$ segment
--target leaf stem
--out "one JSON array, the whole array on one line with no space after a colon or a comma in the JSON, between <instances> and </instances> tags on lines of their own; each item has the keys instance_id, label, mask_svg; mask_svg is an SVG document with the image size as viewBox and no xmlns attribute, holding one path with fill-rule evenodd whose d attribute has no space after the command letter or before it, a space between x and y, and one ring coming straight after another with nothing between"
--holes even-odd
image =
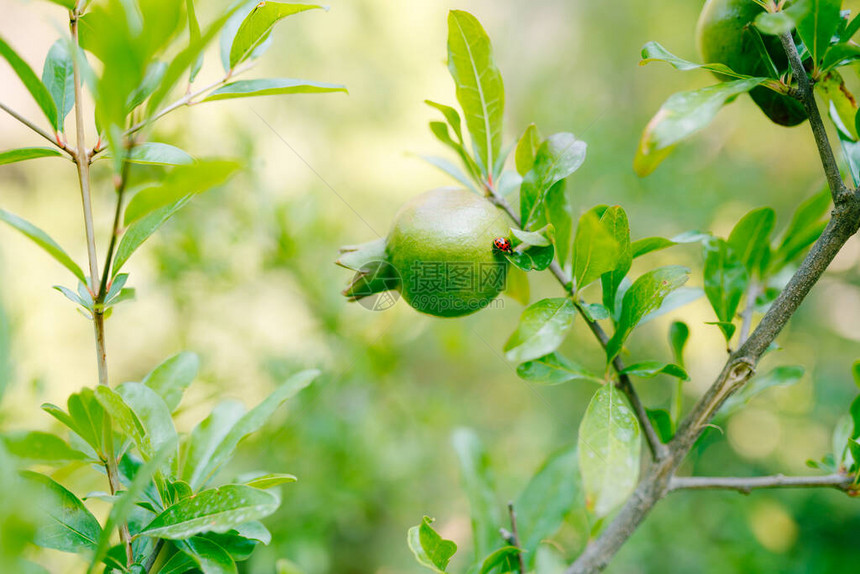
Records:
<instances>
[{"instance_id":1,"label":"leaf stem","mask_svg":"<svg viewBox=\"0 0 860 574\"><path fill-rule=\"evenodd\" d=\"M519 568L520 574L527 574L522 550L520 546L520 541L517 524L516 513L513 502L508 502L508 509L511 526L512 544L521 550L517 554Z\"/></svg>"},{"instance_id":2,"label":"leaf stem","mask_svg":"<svg viewBox=\"0 0 860 574\"><path fill-rule=\"evenodd\" d=\"M14 118L48 141L56 147L67 153L73 160L76 154L76 150L70 148L58 138L58 134L53 136L17 112L1 102L0 103L0 108Z\"/></svg>"},{"instance_id":3,"label":"leaf stem","mask_svg":"<svg viewBox=\"0 0 860 574\"><path fill-rule=\"evenodd\" d=\"M646 410L628 376L622 373L625 367L623 360L617 356L612 360L612 367L618 375L618 381L616 385L627 397L631 404L642 429L653 458L657 460L665 457L668 452L667 446L660 439L648 416ZM548 268L571 298L597 340L605 350L609 337L597 321L591 319L582 309L582 303L574 297L571 288L572 280L554 260ZM506 212L511 219L520 227L522 227L520 218L505 199L497 193L493 187L485 185L489 199L498 207Z\"/></svg>"},{"instance_id":4,"label":"leaf stem","mask_svg":"<svg viewBox=\"0 0 860 574\"><path fill-rule=\"evenodd\" d=\"M838 473L828 475L814 476L785 476L780 474L770 476L748 477L673 477L669 483L669 492L680 490L697 490L716 489L733 490L748 495L753 489L832 487L850 493L858 492L853 484L854 476Z\"/></svg>"},{"instance_id":5,"label":"leaf stem","mask_svg":"<svg viewBox=\"0 0 860 574\"><path fill-rule=\"evenodd\" d=\"M94 290L99 282L99 275L91 201L90 176L90 157L87 151L84 127L84 116L80 66L77 56L73 60L73 76L75 95L75 113L77 146L73 158L76 164L81 192L90 274L90 291ZM103 436L106 460L105 465L110 487L111 494L115 494L121 487L113 441L112 425L109 416L105 412ZM109 386L106 355L104 319L104 311L96 308L93 314L93 319L99 380L100 385ZM134 560L130 533L126 522L122 522L119 527L120 538L125 548L128 567L132 565ZM75 50L79 50L78 22L80 13L76 11L70 11L70 33Z\"/></svg>"}]
</instances>

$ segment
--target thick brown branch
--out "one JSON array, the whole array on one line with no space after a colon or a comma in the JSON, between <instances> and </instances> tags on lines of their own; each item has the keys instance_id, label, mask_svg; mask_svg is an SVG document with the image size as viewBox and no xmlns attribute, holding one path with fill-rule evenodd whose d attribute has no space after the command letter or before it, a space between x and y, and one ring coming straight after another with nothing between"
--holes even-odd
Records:
<instances>
[{"instance_id":1,"label":"thick brown branch","mask_svg":"<svg viewBox=\"0 0 860 574\"><path fill-rule=\"evenodd\" d=\"M671 492L679 490L703 490L714 489L733 490L748 495L753 489L831 487L851 493L858 492L854 484L855 477L838 473L828 475L814 476L787 476L781 475L750 477L673 477L670 481L668 490Z\"/></svg>"}]
</instances>

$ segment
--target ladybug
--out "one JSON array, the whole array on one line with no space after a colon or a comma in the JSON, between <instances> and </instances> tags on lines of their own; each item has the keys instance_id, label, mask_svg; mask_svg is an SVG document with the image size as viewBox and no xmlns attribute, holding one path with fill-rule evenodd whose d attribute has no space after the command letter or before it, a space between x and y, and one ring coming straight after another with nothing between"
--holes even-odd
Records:
<instances>
[{"instance_id":1,"label":"ladybug","mask_svg":"<svg viewBox=\"0 0 860 574\"><path fill-rule=\"evenodd\" d=\"M499 250L506 253L511 253L512 249L510 241L506 238L502 237L496 237L493 242L494 247Z\"/></svg>"}]
</instances>

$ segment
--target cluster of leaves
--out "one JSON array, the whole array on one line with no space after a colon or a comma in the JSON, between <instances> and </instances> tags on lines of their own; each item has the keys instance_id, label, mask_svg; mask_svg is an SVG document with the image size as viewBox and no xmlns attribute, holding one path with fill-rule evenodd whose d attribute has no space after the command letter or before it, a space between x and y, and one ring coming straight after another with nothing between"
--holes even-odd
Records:
<instances>
[{"instance_id":1,"label":"cluster of leaves","mask_svg":"<svg viewBox=\"0 0 860 574\"><path fill-rule=\"evenodd\" d=\"M823 457L820 461L807 460L807 465L814 468L831 472L839 472L857 476L858 471L860 471L860 395L851 402L848 414L842 417L835 426L832 437L832 452ZM855 384L860 388L860 361L856 361L852 367L852 375ZM859 484L855 478L855 487Z\"/></svg>"},{"instance_id":2,"label":"cluster of leaves","mask_svg":"<svg viewBox=\"0 0 860 574\"><path fill-rule=\"evenodd\" d=\"M586 211L574 224L572 206L564 187L565 179L583 164L587 146L570 133L559 133L543 138L534 124L525 129L514 150L516 172L503 170L510 147L502 149L503 80L493 60L489 37L476 19L464 11L449 14L448 62L472 142L472 151L466 147L457 110L434 102L427 102L442 112L448 122L431 122L432 133L458 154L464 169L439 158L428 159L473 190L504 206L518 191L520 228L510 229L513 252L506 257L522 271L543 270L555 264L554 274L565 283L566 296L529 303L527 281L514 280L507 293L527 305L516 329L503 347L507 358L516 363L519 377L539 385L584 381L600 383L588 406L579 429L578 447L558 460L576 479L578 505L569 506L561 515L584 507L595 528L632 493L638 481L641 453L641 423L616 383L620 378L668 376L677 380L676 394L669 408L646 411L663 442L672 438L681 411L681 384L689 378L684 367L683 352L690 330L682 321L673 324L668 335L675 362L645 360L626 365L619 358L629 337L641 324L705 295L711 303L728 344L736 329L741 301L745 301L747 328L754 312L763 313L783 288L784 269L795 262L823 231L829 201L826 191L803 203L777 241L772 238L776 214L769 208L755 209L740 220L726 241L706 233L689 232L670 239L655 236L632 241L627 214L620 206L599 205ZM522 542L553 535L550 529L532 532L529 520L519 525L521 540L505 546L498 529L498 506L488 504L486 495L475 494L474 469L466 467L463 476L472 500L477 562L469 572L508 572L521 570L513 555L522 550L529 570L534 564L536 548ZM608 322L612 329L605 342L606 372L600 377L558 352L579 314L588 323ZM690 271L680 266L659 267L629 279L634 259L682 243L701 243L704 248L704 289L684 287ZM428 518L410 531L409 542L420 564L443 573L457 546L436 534ZM772 385L793 383L804 373L799 367L783 367L755 379L734 407ZM646 48L649 59L662 58L683 69L698 66L676 59L654 43ZM762 78L741 78L734 86L772 85L774 80ZM600 283L600 302L586 301L587 287ZM534 511L526 505L517 505L517 513ZM667 128L663 120L648 136ZM678 118L678 125L690 126L686 118ZM707 66L728 74L724 66ZM547 523L557 530L560 522Z\"/></svg>"},{"instance_id":3,"label":"cluster of leaves","mask_svg":"<svg viewBox=\"0 0 860 574\"><path fill-rule=\"evenodd\" d=\"M242 167L237 162L221 159L197 159L171 144L147 141L155 121L181 106L217 100L265 95L346 91L344 86L289 78L233 80L252 66L271 44L273 27L285 17L324 7L317 5L251 1L235 2L206 26L200 27L192 0L98 0L92 1L50 0L70 11L71 34L57 40L48 51L41 77L1 38L0 52L37 103L50 127L49 133L23 117L21 121L46 138L54 147L24 147L0 153L0 165L43 157L68 157L77 163L86 200L89 181L85 166L105 158L117 191L115 222L102 279L89 276L44 230L0 208L0 219L33 241L76 277L77 289L56 286L90 320L109 316L112 306L135 296L122 269L133 254L160 226L198 194L223 184ZM0 435L1 483L37 502L32 510L33 524L20 525L21 538L46 548L82 554L89 562L89 571L180 573L194 571L217 574L237 572L237 562L247 559L256 546L272 538L259 520L277 510L281 500L274 487L296 480L292 475L256 473L217 487L210 486L219 469L230 461L240 440L260 428L277 407L309 384L318 374L312 370L295 375L249 412L239 401L223 401L187 435L179 435L172 420L184 391L196 376L198 359L191 353L179 353L156 368L143 381L83 389L69 397L66 410L46 403L42 408L67 428L67 436L42 432L11 432ZM109 477L111 492L79 497L47 474L27 470L16 476L12 468L34 464L59 470L87 465ZM76 134L77 148L66 140L65 119L74 108L78 125L85 123L80 98L85 87L93 98L98 141L87 150L82 133ZM204 62L204 51L220 35L222 72L218 80L197 90L195 82ZM112 506L103 525L84 504L89 499L102 499ZM2 555L0 565L18 571L41 571L36 565ZM114 542L117 530L132 541L130 548ZM185 94L169 104L169 96L179 87Z\"/></svg>"},{"instance_id":4,"label":"cluster of leaves","mask_svg":"<svg viewBox=\"0 0 860 574\"><path fill-rule=\"evenodd\" d=\"M809 70L816 90L831 108L844 140L857 142L857 128L855 123L857 104L845 85L838 68L851 65L860 59L860 47L851 40L860 28L858 16L849 20L847 12L841 11L841 0L800 0L790 3L756 0L766 10L756 17L751 33L766 35L778 35L795 31L801 59ZM680 70L705 69L731 79L712 86L673 94L663 105L644 130L634 161L634 169L641 175L648 175L668 156L677 144L708 125L723 106L760 85L780 94L788 94L792 87L783 81L791 70L779 70L765 49L760 52L767 61L768 77L755 77L737 73L722 63L697 64L675 56L658 43L650 41L642 50L642 64L658 61L665 62ZM852 173L857 183L857 159L852 159Z\"/></svg>"}]
</instances>

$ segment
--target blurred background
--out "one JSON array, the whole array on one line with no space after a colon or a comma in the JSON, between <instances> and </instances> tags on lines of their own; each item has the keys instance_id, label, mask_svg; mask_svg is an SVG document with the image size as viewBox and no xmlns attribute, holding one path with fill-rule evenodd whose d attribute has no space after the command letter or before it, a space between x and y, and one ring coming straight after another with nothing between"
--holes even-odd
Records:
<instances>
[{"instance_id":1,"label":"blurred background","mask_svg":"<svg viewBox=\"0 0 860 574\"><path fill-rule=\"evenodd\" d=\"M127 268L139 299L117 308L107 324L111 381L138 380L155 365L180 350L194 350L202 359L202 373L184 401L178 427L188 432L221 397L236 397L252 405L295 369L320 366L325 375L242 447L224 477L260 469L297 474L299 482L284 489L282 509L266 521L275 539L241 567L245 573L272 573L277 558L289 558L310 574L419 573L406 544L406 530L428 513L442 533L462 546L451 571L463 570L470 555L468 510L450 440L454 428L474 427L490 452L501 503L514 498L548 453L573 440L593 386L585 383L540 388L520 380L500 350L523 309L516 301L457 321L421 316L402 302L381 313L347 302L338 294L352 274L334 265L339 245L360 243L385 234L398 205L424 190L452 182L415 155L447 155L426 127L437 114L422 101L456 102L446 66L446 14L450 7L472 11L491 36L506 88L506 141L513 141L531 121L546 134L569 130L589 143L588 160L567 184L578 213L598 203L620 204L629 212L634 239L698 229L725 235L747 210L766 205L776 208L780 230L798 203L825 185L808 127L784 128L771 124L745 96L725 109L711 128L684 145L648 179L638 179L630 167L641 129L671 93L713 83L707 72L678 72L663 64L638 67L640 47L652 39L687 59L697 59L693 30L702 2L683 0L607 4L579 0L484 0L397 2L332 0L331 11L298 15L280 26L257 74L345 83L351 93L218 102L179 110L162 122L153 139L175 143L196 157L237 156L248 168L224 188L202 195L170 222ZM860 241L853 239L778 341L784 349L768 355L760 368L804 364L808 372L796 386L771 389L713 431L688 460L684 472L723 475L814 472L805 463L829 453L832 430L856 393L849 367L860 355ZM727 492L678 493L661 503L621 551L609 572L833 572L859 560L860 506L838 491L811 491L757 492L749 497ZM97 383L91 327L51 285L69 282L65 271L13 230L1 228L0 241L0 429L49 429L55 422L38 408L43 401L64 404L68 393ZM79 193L72 163L50 158L0 167L0 205L43 227L80 262L85 258ZM693 378L685 387L687 407L710 383L725 359L724 345L706 301L701 300L650 323L629 341L632 358L670 360L666 338L669 322L682 317L692 329L686 364ZM66 24L64 11L49 3L1 0L0 33L36 70ZM632 276L665 263L692 267L691 285L701 285L701 249L687 244L637 260ZM114 208L108 167L95 164L95 213L103 251ZM563 347L565 354L599 370L604 356L581 321ZM34 118L39 112L4 61L0 66L0 100ZM41 144L30 132L6 115L0 115L0 149ZM644 379L637 384L649 407L667 406L673 385L669 379ZM31 557L54 572L80 572L79 558L30 548ZM105 489L85 469L70 469L57 478L81 491ZM574 516L557 539L572 558L586 541ZM560 294L553 277L531 274L532 300ZM221 72L214 46L201 73L201 84ZM217 7L200 4L200 21L210 21Z\"/></svg>"}]
</instances>

